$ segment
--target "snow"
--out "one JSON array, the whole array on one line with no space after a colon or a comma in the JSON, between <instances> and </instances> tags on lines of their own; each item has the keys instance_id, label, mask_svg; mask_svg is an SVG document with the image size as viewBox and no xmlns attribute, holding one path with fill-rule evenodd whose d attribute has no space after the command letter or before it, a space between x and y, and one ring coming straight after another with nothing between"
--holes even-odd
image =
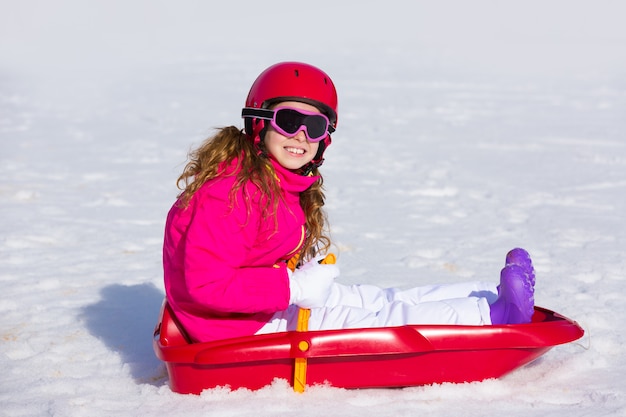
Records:
<instances>
[{"instance_id":1,"label":"snow","mask_svg":"<svg viewBox=\"0 0 626 417\"><path fill-rule=\"evenodd\" d=\"M132 1L83 2L79 0L2 2L0 17L0 296L0 414L10 416L242 416L481 415L540 416L626 415L625 350L626 244L626 30L622 21L626 8L620 1L422 1L268 2ZM478 279L496 280L507 250L518 245L531 251L537 270L537 303L579 321L587 333L579 341L554 348L537 361L499 380L398 389L353 390L314 386L299 396L283 380L256 392L215 388L198 396L178 395L168 389L165 369L152 353L151 336L163 295L160 254L164 218L177 193L175 182L190 148L200 143L215 127L241 123L239 112L250 84L262 69L280 60L301 60L320 66L332 76L340 92L340 123L324 167L329 213L344 283L373 283L385 286L407 286Z\"/></svg>"}]
</instances>

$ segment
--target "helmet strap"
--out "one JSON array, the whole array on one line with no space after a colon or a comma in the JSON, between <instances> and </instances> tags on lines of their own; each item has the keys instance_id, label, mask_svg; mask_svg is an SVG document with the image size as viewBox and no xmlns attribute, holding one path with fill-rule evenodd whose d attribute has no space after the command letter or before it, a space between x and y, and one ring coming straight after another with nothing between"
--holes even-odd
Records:
<instances>
[{"instance_id":1,"label":"helmet strap","mask_svg":"<svg viewBox=\"0 0 626 417\"><path fill-rule=\"evenodd\" d=\"M318 150L313 160L301 168L300 171L301 175L306 176L310 175L312 171L316 168L318 168L323 164L324 160L323 155L326 148L326 144L325 141L320 141L319 144Z\"/></svg>"}]
</instances>

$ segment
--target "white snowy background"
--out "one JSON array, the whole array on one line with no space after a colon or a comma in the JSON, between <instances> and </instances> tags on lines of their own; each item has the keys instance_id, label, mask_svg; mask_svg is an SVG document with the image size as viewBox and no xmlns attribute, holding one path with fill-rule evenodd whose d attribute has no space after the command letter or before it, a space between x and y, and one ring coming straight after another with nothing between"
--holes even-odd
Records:
<instances>
[{"instance_id":1,"label":"white snowy background","mask_svg":"<svg viewBox=\"0 0 626 417\"><path fill-rule=\"evenodd\" d=\"M626 4L618 0L434 1L167 1L0 0L0 416L381 416L626 416L626 308ZM514 246L526 247L534 258L537 271L536 302L578 321L587 331L580 341L554 348L539 360L499 380L398 389L351 390L317 386L298 396L282 381L259 391L212 389L199 396L176 395L168 387L164 368L152 353L151 336L163 294L160 250L165 216L176 195L175 182L190 150L221 125L242 125L239 113L252 80L266 67L281 60L301 60L320 66L333 77L340 95L339 127L324 167L330 216L344 282L400 286L497 278L506 252Z\"/></svg>"}]
</instances>

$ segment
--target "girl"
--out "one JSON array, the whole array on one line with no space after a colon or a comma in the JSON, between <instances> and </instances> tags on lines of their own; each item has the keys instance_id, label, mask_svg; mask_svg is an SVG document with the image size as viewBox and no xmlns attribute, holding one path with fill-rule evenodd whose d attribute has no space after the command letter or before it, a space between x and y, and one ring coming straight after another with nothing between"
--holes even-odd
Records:
<instances>
[{"instance_id":1,"label":"girl","mask_svg":"<svg viewBox=\"0 0 626 417\"><path fill-rule=\"evenodd\" d=\"M318 171L337 124L337 94L331 78L318 68L304 63L286 62L268 67L253 83L242 112L245 123L243 132L233 126L221 129L192 153L178 183L183 191L169 212L166 223L163 256L166 297L180 323L194 342L296 329L298 308L311 308L308 330L333 329L427 323L438 324L500 324L528 322L533 314L534 271L527 253L519 248L508 253L499 285L478 282L414 288L409 290L383 289L370 285L348 286L335 283L340 271L336 265L318 262L330 246L323 207L322 177ZM296 255L302 260L293 273L286 265Z\"/></svg>"}]
</instances>

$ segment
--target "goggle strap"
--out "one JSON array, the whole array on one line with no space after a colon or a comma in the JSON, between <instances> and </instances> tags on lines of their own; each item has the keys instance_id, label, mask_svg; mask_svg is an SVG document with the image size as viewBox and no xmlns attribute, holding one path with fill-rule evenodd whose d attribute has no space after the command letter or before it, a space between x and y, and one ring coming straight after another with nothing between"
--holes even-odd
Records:
<instances>
[{"instance_id":1,"label":"goggle strap","mask_svg":"<svg viewBox=\"0 0 626 417\"><path fill-rule=\"evenodd\" d=\"M249 118L260 118L266 120L272 120L274 114L274 110L255 108L249 108L247 107L242 109L242 117L244 118L248 117Z\"/></svg>"}]
</instances>

